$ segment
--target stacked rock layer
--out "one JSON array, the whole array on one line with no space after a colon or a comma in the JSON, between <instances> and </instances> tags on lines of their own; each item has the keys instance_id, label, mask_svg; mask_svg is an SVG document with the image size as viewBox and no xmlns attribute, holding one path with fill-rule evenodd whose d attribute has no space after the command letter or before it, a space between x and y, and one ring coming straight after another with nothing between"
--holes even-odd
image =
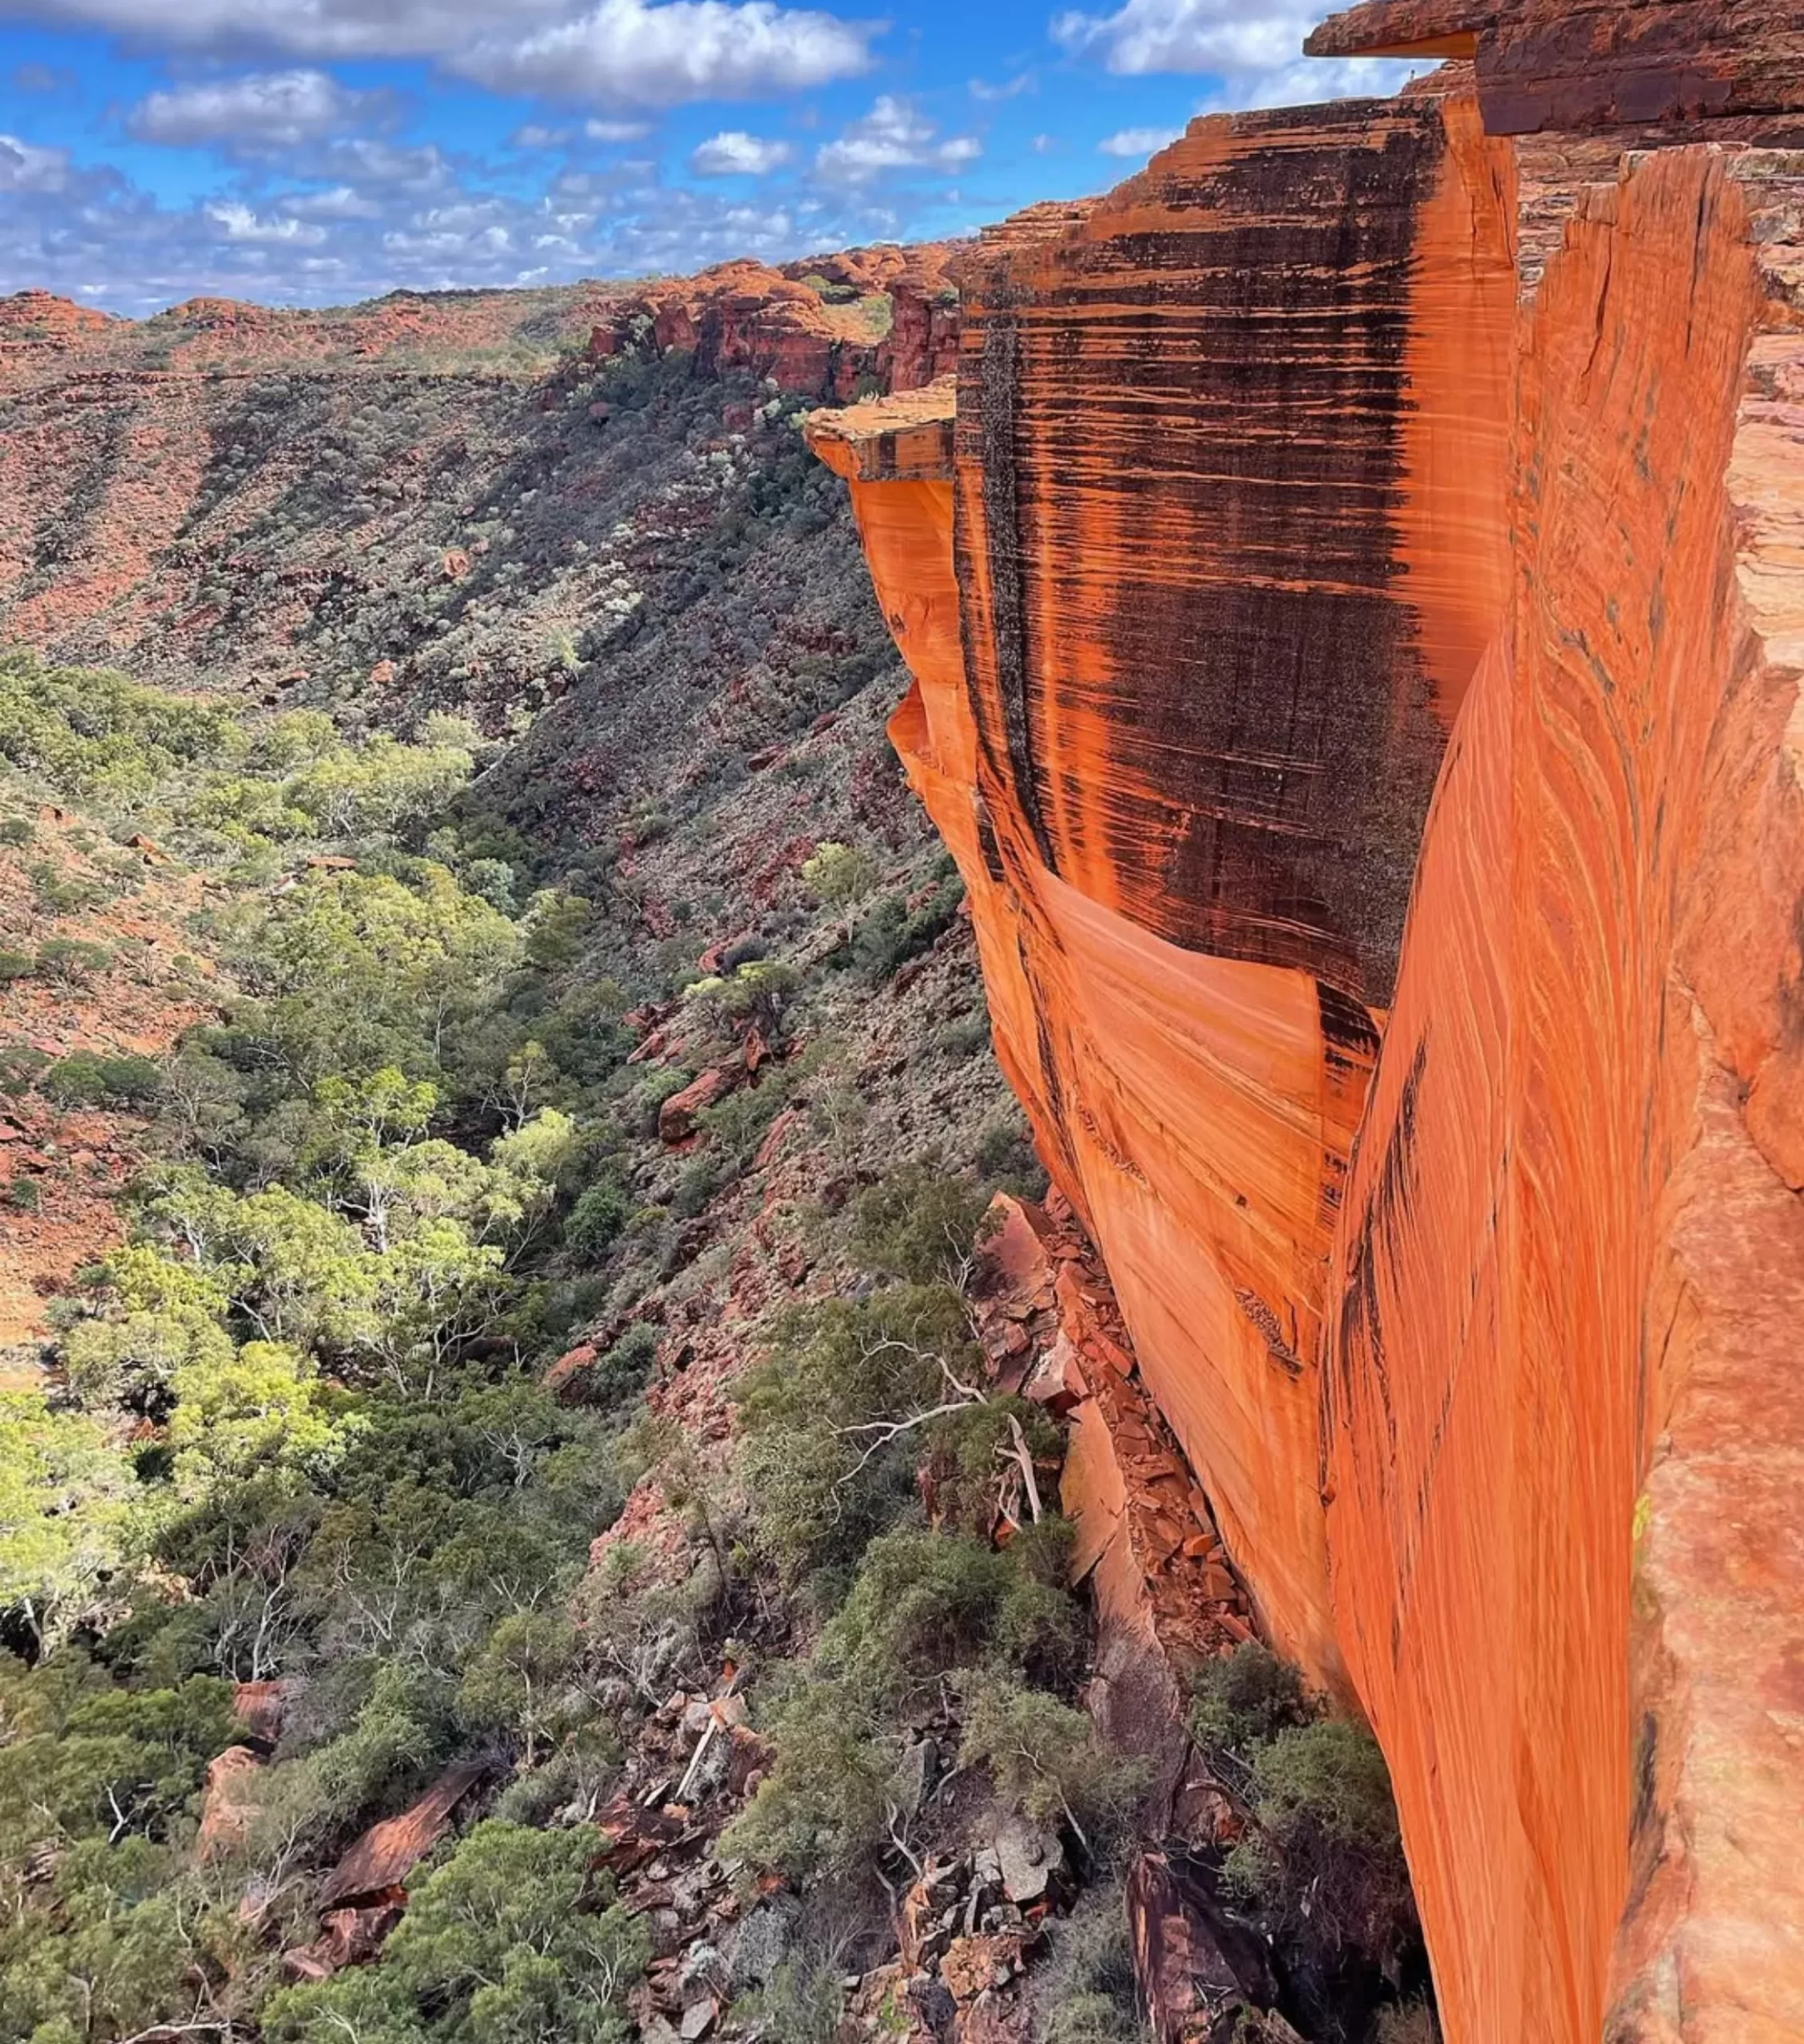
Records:
<instances>
[{"instance_id":1,"label":"stacked rock layer","mask_svg":"<svg viewBox=\"0 0 1804 2044\"><path fill-rule=\"evenodd\" d=\"M1201 121L1130 183L1088 208L1041 208L989 234L966 259L957 382L819 418L815 445L850 480L878 592L917 681L891 731L969 883L999 1048L1058 1182L1104 1252L1145 1383L1183 1447L1271 1635L1373 1721L1391 1765L1451 2044L1796 2037L1804 2026L1804 1389L1790 1364L1804 1293L1804 170L1780 106L1763 136L1741 83L1711 109L1600 76L1565 134L1487 108L1486 52L1547 53L1558 24L1534 10L1425 5L1338 22L1338 47L1465 36L1479 69L1399 99ZM1778 77L1795 22L1777 8L1739 8L1733 79ZM1628 43L1584 10L1591 48L1670 50L1687 10L1647 5Z\"/></svg>"}]
</instances>

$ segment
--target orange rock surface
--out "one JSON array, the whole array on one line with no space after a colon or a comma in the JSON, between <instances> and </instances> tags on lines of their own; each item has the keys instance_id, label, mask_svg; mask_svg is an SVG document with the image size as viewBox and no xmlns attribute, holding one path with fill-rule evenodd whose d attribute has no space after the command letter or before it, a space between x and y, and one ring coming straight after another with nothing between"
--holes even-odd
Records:
<instances>
[{"instance_id":1,"label":"orange rock surface","mask_svg":"<svg viewBox=\"0 0 1804 2044\"><path fill-rule=\"evenodd\" d=\"M692 353L705 374L737 369L768 377L786 392L844 400L874 383L894 390L917 388L951 368L957 357L957 295L948 297L940 245L919 249L862 250L776 269L749 259L724 263L691 278L653 284L617 305L591 344L598 355L619 352L648 322L656 351Z\"/></svg>"},{"instance_id":2,"label":"orange rock surface","mask_svg":"<svg viewBox=\"0 0 1804 2044\"><path fill-rule=\"evenodd\" d=\"M1140 1368L1273 1637L1372 1721L1391 1763L1450 2044L1770 2039L1804 2034L1804 1396L1790 1364L1804 1286L1804 156L1786 153L1804 79L1771 67L1796 19L1774 5L1711 9L1570 10L1597 76L1524 120L1486 82L1501 50L1556 72L1558 10L1421 5L1363 10L1343 40L1403 15L1477 62L1402 99L1207 121L1094 206L1036 209L966 256L958 384L821 420L814 444L850 481L878 592L916 680L891 735L968 881L1000 1056L1032 1113L1047 1163L1103 1251ZM1749 87L1620 113L1692 33L1699 74L1782 80L1766 133Z\"/></svg>"}]
</instances>

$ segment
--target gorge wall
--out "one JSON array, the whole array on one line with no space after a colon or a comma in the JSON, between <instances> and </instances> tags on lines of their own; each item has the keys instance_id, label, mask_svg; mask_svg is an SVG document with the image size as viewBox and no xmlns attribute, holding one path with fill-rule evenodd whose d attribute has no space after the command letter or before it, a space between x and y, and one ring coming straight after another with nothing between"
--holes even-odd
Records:
<instances>
[{"instance_id":1,"label":"gorge wall","mask_svg":"<svg viewBox=\"0 0 1804 2044\"><path fill-rule=\"evenodd\" d=\"M1058 1182L1103 1250L1145 1380L1184 1449L1271 1635L1373 1722L1390 1762L1451 2044L1795 2037L1804 2026L1804 1392L1790 1365L1804 1287L1804 17L1784 6L1580 8L1398 1L1342 16L1315 38L1330 53L1405 47L1466 58L1401 98L1199 121L1141 175L1092 205L1038 208L989 233L965 259L957 378L817 419L816 450L850 481L874 584L915 681L891 734L969 885L999 1051Z\"/></svg>"}]
</instances>

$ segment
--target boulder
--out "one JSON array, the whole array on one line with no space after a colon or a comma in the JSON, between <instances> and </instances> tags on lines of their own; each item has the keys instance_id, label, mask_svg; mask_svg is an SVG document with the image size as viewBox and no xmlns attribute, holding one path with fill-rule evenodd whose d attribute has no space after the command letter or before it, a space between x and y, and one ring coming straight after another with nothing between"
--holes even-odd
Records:
<instances>
[{"instance_id":1,"label":"boulder","mask_svg":"<svg viewBox=\"0 0 1804 2044\"><path fill-rule=\"evenodd\" d=\"M1055 1836L1018 1816L1009 1816L997 1828L994 1840L994 1850L1001 1890L1009 1901L1023 1908L1053 1901L1066 1880L1068 1871L1064 1850Z\"/></svg>"},{"instance_id":2,"label":"boulder","mask_svg":"<svg viewBox=\"0 0 1804 2044\"><path fill-rule=\"evenodd\" d=\"M1215 1898L1212 1870L1192 1867L1160 1850L1144 1850L1136 1857L1126 1884L1127 1911L1139 1985L1157 2044L1235 2044L1244 2015L1269 2009L1277 1998L1277 1984L1259 1938L1231 1918Z\"/></svg>"},{"instance_id":3,"label":"boulder","mask_svg":"<svg viewBox=\"0 0 1804 2044\"><path fill-rule=\"evenodd\" d=\"M404 1914L404 1900L393 1898L355 1907L343 1907L327 1911L322 1917L320 1935L310 1945L286 1951L282 1957L284 1971L296 1981L306 1983L324 1980L347 1965L366 1963L377 1956L384 1941Z\"/></svg>"},{"instance_id":4,"label":"boulder","mask_svg":"<svg viewBox=\"0 0 1804 2044\"><path fill-rule=\"evenodd\" d=\"M471 1761L453 1765L405 1812L375 1824L359 1838L325 1880L319 1895L322 1911L375 1898L387 1898L402 1886L415 1865L431 1851L448 1829L454 1812L490 1772L486 1762Z\"/></svg>"},{"instance_id":5,"label":"boulder","mask_svg":"<svg viewBox=\"0 0 1804 2044\"><path fill-rule=\"evenodd\" d=\"M196 1857L204 1863L242 1843L259 1808L254 1785L264 1767L263 1758L248 1745L237 1745L226 1749L207 1765L196 1848Z\"/></svg>"},{"instance_id":6,"label":"boulder","mask_svg":"<svg viewBox=\"0 0 1804 2044\"><path fill-rule=\"evenodd\" d=\"M739 1067L724 1064L708 1070L679 1092L668 1098L660 1105L658 1124L660 1137L667 1144L680 1143L694 1132L697 1116L703 1110L725 1097L734 1087L742 1075Z\"/></svg>"}]
</instances>

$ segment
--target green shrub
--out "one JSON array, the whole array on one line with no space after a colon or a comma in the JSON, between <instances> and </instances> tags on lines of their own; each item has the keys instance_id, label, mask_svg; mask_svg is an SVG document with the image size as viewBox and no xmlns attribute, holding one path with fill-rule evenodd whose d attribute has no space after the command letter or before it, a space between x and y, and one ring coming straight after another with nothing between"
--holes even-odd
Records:
<instances>
[{"instance_id":1,"label":"green shrub","mask_svg":"<svg viewBox=\"0 0 1804 2044\"><path fill-rule=\"evenodd\" d=\"M1256 1642L1247 1642L1208 1664L1193 1685L1189 1723L1192 1736L1205 1752L1239 1753L1308 1720L1310 1713L1299 1670Z\"/></svg>"},{"instance_id":2,"label":"green shrub","mask_svg":"<svg viewBox=\"0 0 1804 2044\"><path fill-rule=\"evenodd\" d=\"M654 1325L640 1321L628 1327L600 1357L587 1374L584 1389L589 1403L613 1408L629 1402L643 1391L650 1377L655 1362L658 1336Z\"/></svg>"},{"instance_id":3,"label":"green shrub","mask_svg":"<svg viewBox=\"0 0 1804 2044\"><path fill-rule=\"evenodd\" d=\"M878 877L878 864L867 850L843 843L830 841L820 843L800 869L802 880L823 906L843 909L869 894Z\"/></svg>"},{"instance_id":4,"label":"green shrub","mask_svg":"<svg viewBox=\"0 0 1804 2044\"><path fill-rule=\"evenodd\" d=\"M157 1065L149 1060L137 1055L111 1056L85 1051L76 1052L53 1064L42 1078L43 1090L61 1105L69 1107L107 1105L140 1107L153 1103L160 1095L163 1078Z\"/></svg>"},{"instance_id":5,"label":"green shrub","mask_svg":"<svg viewBox=\"0 0 1804 2044\"><path fill-rule=\"evenodd\" d=\"M962 1060L977 1054L992 1043L991 1025L986 1013L980 1012L954 1019L941 1027L932 1038L934 1048L954 1059Z\"/></svg>"},{"instance_id":6,"label":"green shrub","mask_svg":"<svg viewBox=\"0 0 1804 2044\"><path fill-rule=\"evenodd\" d=\"M922 1285L950 1281L962 1274L977 1244L989 1202L982 1190L963 1180L918 1164L905 1166L858 1197L853 1210L852 1250L867 1268Z\"/></svg>"},{"instance_id":7,"label":"green shrub","mask_svg":"<svg viewBox=\"0 0 1804 2044\"><path fill-rule=\"evenodd\" d=\"M30 976L34 969L34 963L31 955L10 949L0 949L0 983L16 980Z\"/></svg>"},{"instance_id":8,"label":"green shrub","mask_svg":"<svg viewBox=\"0 0 1804 2044\"><path fill-rule=\"evenodd\" d=\"M48 941L38 951L35 969L40 976L70 984L85 984L112 964L112 956L105 948L84 941L58 938Z\"/></svg>"},{"instance_id":9,"label":"green shrub","mask_svg":"<svg viewBox=\"0 0 1804 2044\"><path fill-rule=\"evenodd\" d=\"M1420 1935L1388 1772L1377 1741L1365 1725L1322 1714L1322 1705L1304 1691L1298 1672L1256 1645L1245 1645L1207 1669L1198 1684L1189 1725L1216 1776L1252 1820L1223 1864L1223 1881L1267 1935L1288 1951L1293 1971L1333 1999L1336 1978L1404 1979L1412 1953L1419 1959Z\"/></svg>"},{"instance_id":10,"label":"green shrub","mask_svg":"<svg viewBox=\"0 0 1804 2044\"><path fill-rule=\"evenodd\" d=\"M45 1054L21 1039L0 1044L0 1096L14 1097L32 1088L51 1060Z\"/></svg>"},{"instance_id":11,"label":"green shrub","mask_svg":"<svg viewBox=\"0 0 1804 2044\"><path fill-rule=\"evenodd\" d=\"M664 1102L692 1083L696 1074L682 1068L657 1066L647 1072L627 1095L621 1105L621 1117L630 1134L646 1139L657 1133L659 1113Z\"/></svg>"},{"instance_id":12,"label":"green shrub","mask_svg":"<svg viewBox=\"0 0 1804 2044\"><path fill-rule=\"evenodd\" d=\"M0 819L0 845L12 847L24 847L32 844L36 836L35 826L27 819L18 816Z\"/></svg>"},{"instance_id":13,"label":"green shrub","mask_svg":"<svg viewBox=\"0 0 1804 2044\"><path fill-rule=\"evenodd\" d=\"M1413 1929L1413 1907L1387 1769L1369 1729L1343 1719L1325 1718L1285 1729L1251 1749L1251 1805L1259 1826L1231 1852L1223 1870L1231 1886L1248 1900L1257 1901L1283 1930L1383 1955L1397 1947Z\"/></svg>"},{"instance_id":14,"label":"green shrub","mask_svg":"<svg viewBox=\"0 0 1804 2044\"><path fill-rule=\"evenodd\" d=\"M700 1012L710 1029L724 1034L738 1024L758 1028L767 1038L776 1036L784 1013L795 996L801 981L795 969L780 962L755 959L743 965L729 976L711 976L692 982L684 992L684 1003Z\"/></svg>"},{"instance_id":15,"label":"green shrub","mask_svg":"<svg viewBox=\"0 0 1804 2044\"><path fill-rule=\"evenodd\" d=\"M375 1963L277 1994L266 2010L264 2033L277 2044L338 2044L351 2034L395 2044L471 2039L482 2044L521 2044L528 2038L567 2038L573 2044L628 2044L636 2031L620 2006L651 1955L645 1927L614 1902L608 1876L591 1871L594 1842L584 1829L544 1832L492 1818L474 1828L414 1889L406 1913Z\"/></svg>"},{"instance_id":16,"label":"green shrub","mask_svg":"<svg viewBox=\"0 0 1804 2044\"><path fill-rule=\"evenodd\" d=\"M735 1999L730 2010L732 2021L743 2034L771 2044L837 2044L844 2014L843 1961L803 1955L782 1960L763 1986Z\"/></svg>"},{"instance_id":17,"label":"green shrub","mask_svg":"<svg viewBox=\"0 0 1804 2044\"><path fill-rule=\"evenodd\" d=\"M968 1404L936 1420L927 1437L925 1457L938 1523L976 1537L987 1537L995 1515L997 1472L1003 1458L1017 1456L1017 1434L1037 1464L1056 1466L1063 1458L1064 1432L1041 1407L1019 1396L997 1396ZM1065 1582L1072 1531L1068 1523L1054 1516L1022 1527L1012 1552L1016 1561L1037 1579L1052 1586Z\"/></svg>"},{"instance_id":18,"label":"green shrub","mask_svg":"<svg viewBox=\"0 0 1804 2044\"><path fill-rule=\"evenodd\" d=\"M37 1214L41 1209L41 1197L38 1186L34 1180L21 1176L12 1179L6 1189L6 1201L14 1210L27 1214Z\"/></svg>"},{"instance_id":19,"label":"green shrub","mask_svg":"<svg viewBox=\"0 0 1804 2044\"><path fill-rule=\"evenodd\" d=\"M513 867L506 861L492 858L474 859L463 870L463 884L469 891L483 899L503 914L512 916L517 910L516 881Z\"/></svg>"},{"instance_id":20,"label":"green shrub","mask_svg":"<svg viewBox=\"0 0 1804 2044\"><path fill-rule=\"evenodd\" d=\"M1127 1834L1150 1781L1148 1768L1104 1744L1088 1714L1045 1691L991 1672L965 1674L959 1682L962 1721L961 1763L987 1767L998 1796L1039 1824L1055 1828L1063 1819L1077 1828L1092 1852Z\"/></svg>"},{"instance_id":21,"label":"green shrub","mask_svg":"<svg viewBox=\"0 0 1804 2044\"><path fill-rule=\"evenodd\" d=\"M590 1186L577 1198L563 1226L565 1244L586 1262L600 1262L624 1228L632 1211L632 1200L625 1187L617 1180L606 1178Z\"/></svg>"},{"instance_id":22,"label":"green shrub","mask_svg":"<svg viewBox=\"0 0 1804 2044\"><path fill-rule=\"evenodd\" d=\"M1017 1108L985 1123L974 1151L974 1162L984 1182L1027 1198L1043 1197L1048 1178L1024 1119Z\"/></svg>"},{"instance_id":23,"label":"green shrub","mask_svg":"<svg viewBox=\"0 0 1804 2044\"><path fill-rule=\"evenodd\" d=\"M103 889L95 882L80 875L70 873L46 862L32 866L30 874L38 905L48 913L57 915L75 913L98 905L105 897Z\"/></svg>"},{"instance_id":24,"label":"green shrub","mask_svg":"<svg viewBox=\"0 0 1804 2044\"><path fill-rule=\"evenodd\" d=\"M736 1176L736 1168L732 1161L704 1154L691 1159L685 1165L669 1204L670 1214L676 1219L690 1219L700 1215Z\"/></svg>"},{"instance_id":25,"label":"green shrub","mask_svg":"<svg viewBox=\"0 0 1804 2044\"><path fill-rule=\"evenodd\" d=\"M740 1379L739 1472L750 1495L759 1543L791 1577L850 1568L869 1539L913 1507L917 1468L931 1444L918 1432L903 1432L886 1443L856 1430L932 1407L943 1395L942 1365L967 1383L981 1366L971 1346L961 1301L946 1287L894 1286L858 1301L837 1300L791 1312L777 1321L768 1353Z\"/></svg>"},{"instance_id":26,"label":"green shrub","mask_svg":"<svg viewBox=\"0 0 1804 2044\"><path fill-rule=\"evenodd\" d=\"M952 876L932 881L911 909L901 895L887 896L878 901L853 932L846 956L850 964L879 984L891 977L904 963L930 950L952 925L964 897L963 881Z\"/></svg>"},{"instance_id":27,"label":"green shrub","mask_svg":"<svg viewBox=\"0 0 1804 2044\"><path fill-rule=\"evenodd\" d=\"M1067 1919L1048 1923L1052 1951L1032 1976L1038 2017L1034 2032L1035 2044L1152 2044L1152 2034L1144 2022L1122 1889L1118 1881L1088 1891Z\"/></svg>"},{"instance_id":28,"label":"green shrub","mask_svg":"<svg viewBox=\"0 0 1804 2044\"><path fill-rule=\"evenodd\" d=\"M887 1836L898 1756L880 1739L854 1693L839 1686L815 1682L779 1713L771 1728L777 1757L750 1804L722 1836L722 1856L781 1872L797 1883L850 1868L876 1852Z\"/></svg>"},{"instance_id":29,"label":"green shrub","mask_svg":"<svg viewBox=\"0 0 1804 2044\"><path fill-rule=\"evenodd\" d=\"M819 1666L882 1708L898 1709L945 1673L985 1664L1037 1680L1057 1682L1073 1674L1081 1654L1082 1635L1077 1607L1067 1594L1029 1575L1011 1554L965 1536L902 1528L877 1537L866 1548L851 1593L824 1630L816 1655Z\"/></svg>"}]
</instances>

